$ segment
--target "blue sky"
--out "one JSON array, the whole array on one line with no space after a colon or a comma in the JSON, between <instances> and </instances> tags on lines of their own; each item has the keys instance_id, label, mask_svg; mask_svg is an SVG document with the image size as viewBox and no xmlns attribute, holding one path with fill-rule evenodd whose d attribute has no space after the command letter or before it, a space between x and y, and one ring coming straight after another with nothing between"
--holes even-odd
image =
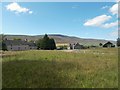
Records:
<instances>
[{"instance_id":1,"label":"blue sky","mask_svg":"<svg viewBox=\"0 0 120 90\"><path fill-rule=\"evenodd\" d=\"M116 3L114 2L89 2L74 2L76 3L70 2L5 2L3 3L2 4L2 32L0 33L9 34L13 34L32 35L41 35L46 33L49 34L61 34L65 35L74 36L82 38L90 38L101 39L116 40L117 36L117 19L116 6L115 8Z\"/></svg>"}]
</instances>

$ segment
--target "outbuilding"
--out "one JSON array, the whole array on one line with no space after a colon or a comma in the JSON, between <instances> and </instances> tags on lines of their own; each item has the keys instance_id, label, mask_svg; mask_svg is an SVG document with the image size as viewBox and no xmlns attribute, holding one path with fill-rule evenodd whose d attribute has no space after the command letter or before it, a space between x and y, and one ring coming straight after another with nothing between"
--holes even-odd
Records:
<instances>
[{"instance_id":1,"label":"outbuilding","mask_svg":"<svg viewBox=\"0 0 120 90\"><path fill-rule=\"evenodd\" d=\"M115 47L115 45L109 41L102 46L104 47Z\"/></svg>"}]
</instances>

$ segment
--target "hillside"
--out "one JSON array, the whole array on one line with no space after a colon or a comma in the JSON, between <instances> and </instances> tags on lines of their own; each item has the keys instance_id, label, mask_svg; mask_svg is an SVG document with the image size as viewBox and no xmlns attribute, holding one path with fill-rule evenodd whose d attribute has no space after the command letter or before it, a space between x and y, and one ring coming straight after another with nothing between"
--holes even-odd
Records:
<instances>
[{"instance_id":1,"label":"hillside","mask_svg":"<svg viewBox=\"0 0 120 90\"><path fill-rule=\"evenodd\" d=\"M103 43L103 44L107 42L109 40L95 39L91 39L81 38L70 36L63 35L57 34L50 34L48 35L50 38L54 38L56 43L77 43L77 42L84 45L99 45L99 43ZM23 40L27 39L30 40L34 40L34 41L38 40L38 39L43 37L43 35L29 36L31 35L5 35L5 38L10 39L10 40L14 38L21 38ZM114 41L110 41L115 44L117 42Z\"/></svg>"}]
</instances>

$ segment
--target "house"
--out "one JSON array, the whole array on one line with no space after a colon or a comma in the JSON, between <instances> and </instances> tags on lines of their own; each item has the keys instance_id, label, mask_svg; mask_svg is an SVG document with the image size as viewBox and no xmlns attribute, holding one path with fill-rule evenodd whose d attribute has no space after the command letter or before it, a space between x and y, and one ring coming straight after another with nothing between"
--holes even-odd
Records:
<instances>
[{"instance_id":1,"label":"house","mask_svg":"<svg viewBox=\"0 0 120 90\"><path fill-rule=\"evenodd\" d=\"M37 49L37 47L35 43L34 42L30 42L19 40L6 40L4 41L7 47L7 50L10 51L16 51L29 50Z\"/></svg>"},{"instance_id":2,"label":"house","mask_svg":"<svg viewBox=\"0 0 120 90\"><path fill-rule=\"evenodd\" d=\"M84 46L79 44L79 43L74 44L76 43L72 44L70 44L70 49L83 49L84 47Z\"/></svg>"},{"instance_id":3,"label":"house","mask_svg":"<svg viewBox=\"0 0 120 90\"><path fill-rule=\"evenodd\" d=\"M58 43L56 44L57 50L59 50L68 49L69 45L69 43Z\"/></svg>"},{"instance_id":4,"label":"house","mask_svg":"<svg viewBox=\"0 0 120 90\"><path fill-rule=\"evenodd\" d=\"M114 47L116 46L112 43L108 41L108 42L103 45L103 47Z\"/></svg>"}]
</instances>

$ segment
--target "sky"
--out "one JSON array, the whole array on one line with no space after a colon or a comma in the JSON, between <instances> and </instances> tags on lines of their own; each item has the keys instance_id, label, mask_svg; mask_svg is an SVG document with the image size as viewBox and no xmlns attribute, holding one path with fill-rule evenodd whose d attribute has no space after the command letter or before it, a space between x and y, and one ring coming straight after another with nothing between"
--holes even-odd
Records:
<instances>
[{"instance_id":1,"label":"sky","mask_svg":"<svg viewBox=\"0 0 120 90\"><path fill-rule=\"evenodd\" d=\"M118 36L118 3L116 2L3 2L1 6L2 6L2 28L1 33L5 34L30 35L34 35L53 34L59 34L71 36L74 36L82 38L102 39L111 40L116 40Z\"/></svg>"}]
</instances>

